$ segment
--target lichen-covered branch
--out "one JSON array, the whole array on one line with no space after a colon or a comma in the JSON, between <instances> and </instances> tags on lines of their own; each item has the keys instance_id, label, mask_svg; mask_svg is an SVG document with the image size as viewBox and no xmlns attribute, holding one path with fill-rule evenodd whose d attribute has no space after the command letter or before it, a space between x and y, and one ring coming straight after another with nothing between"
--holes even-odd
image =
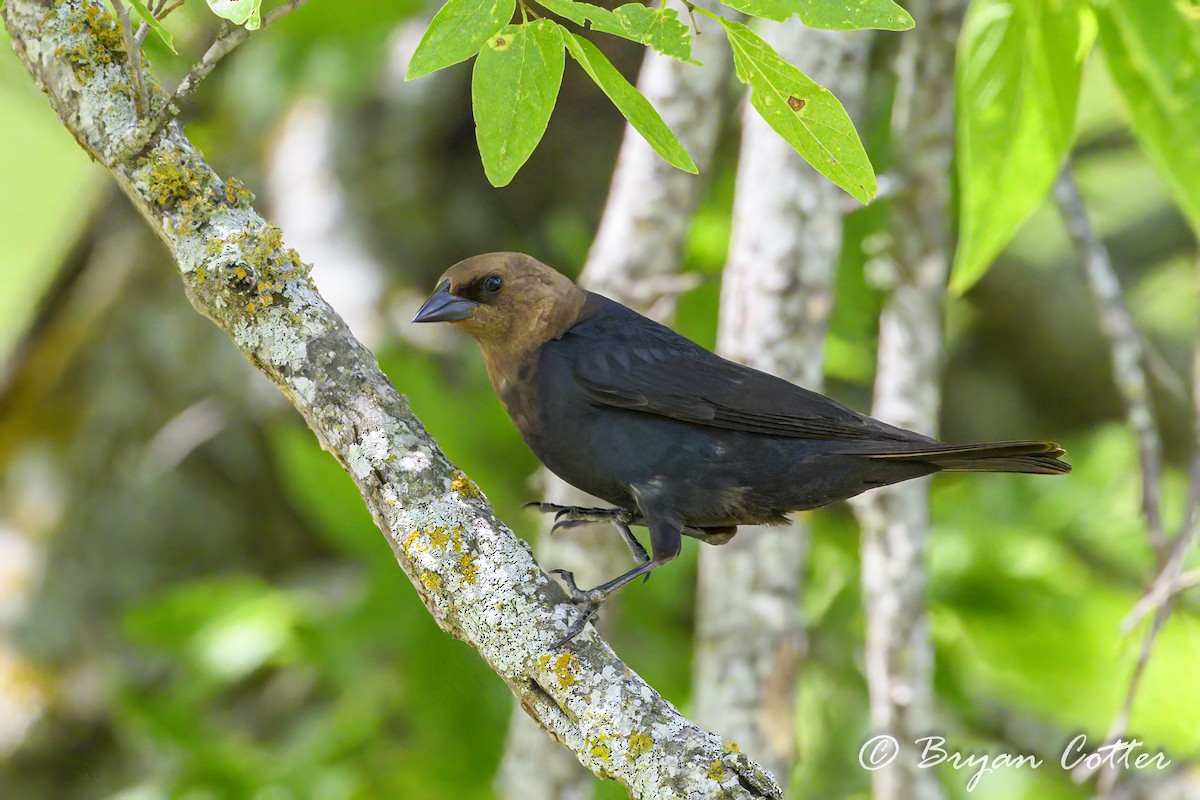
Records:
<instances>
[{"instance_id":1,"label":"lichen-covered branch","mask_svg":"<svg viewBox=\"0 0 1200 800\"><path fill-rule=\"evenodd\" d=\"M626 127L599 231L580 276L580 284L665 322L672 316L678 291L695 285L678 273L690 220L701 198L702 178L668 166L630 125ZM647 49L637 87L660 110L665 121L677 133L703 175L711 162L732 80L729 49L714 20L697 16L700 33L694 40L693 55L702 65L685 64ZM572 763L564 763L565 753L522 715L513 716L497 782L500 795L511 800L583 800L591 795L596 781ZM597 585L628 568L629 552L612 529L597 525L552 537L546 524L536 548L542 562L572 571L581 585ZM604 505L542 469L541 476L545 499L559 504L589 506ZM620 603L620 595L608 602Z\"/></svg>"},{"instance_id":2,"label":"lichen-covered branch","mask_svg":"<svg viewBox=\"0 0 1200 800\"><path fill-rule=\"evenodd\" d=\"M953 88L955 46L966 4L965 0L915 0L906 6L918 24L912 33L903 37L896 63L898 77L892 127L898 187L892 214L894 281L881 314L873 415L890 423L931 435L935 432L940 399L940 372L943 353L942 307L949 260L950 181L954 131ZM918 769L912 741L929 733L933 722L932 651L926 619L924 558L929 524L928 480L917 480L868 492L854 504L863 528L863 585L866 619L866 662L872 732L892 734L901 744L901 755L889 766L872 773L875 798L886 800L942 797L934 771Z\"/></svg>"},{"instance_id":3,"label":"lichen-covered branch","mask_svg":"<svg viewBox=\"0 0 1200 800\"><path fill-rule=\"evenodd\" d=\"M475 649L517 695L524 709L595 773L621 781L637 797L780 797L779 789L756 763L684 718L615 656L591 629L568 649L550 650L576 612L558 586L541 571L527 548L496 518L475 485L452 466L365 349L315 289L298 254L284 246L281 232L257 215L248 192L232 179L222 181L173 122L160 129L137 157L119 157L121 143L137 125L123 36L98 0L7 0L1 11L16 52L50 100L62 122L91 156L103 164L171 252L193 305L226 332L248 359L287 396L321 441L351 475L406 575L440 626Z\"/></svg>"},{"instance_id":4,"label":"lichen-covered branch","mask_svg":"<svg viewBox=\"0 0 1200 800\"><path fill-rule=\"evenodd\" d=\"M723 274L718 349L723 355L816 390L822 384L823 350L833 298L833 283L842 243L843 192L813 169L748 106L744 109L730 251ZM703 725L739 742L780 780L785 782L795 758L795 688L804 642L799 595L809 536L808 526L799 519L789 527L745 526L725 547L702 547L697 598L695 676L696 717ZM760 31L780 55L837 95L853 116L859 110L865 89L871 33L817 31L794 21L764 25Z\"/></svg>"}]
</instances>

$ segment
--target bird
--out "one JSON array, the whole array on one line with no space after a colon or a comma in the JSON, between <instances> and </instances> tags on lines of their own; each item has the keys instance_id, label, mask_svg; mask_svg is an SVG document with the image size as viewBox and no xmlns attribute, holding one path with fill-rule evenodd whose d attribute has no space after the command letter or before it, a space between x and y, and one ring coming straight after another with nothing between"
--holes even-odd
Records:
<instances>
[{"instance_id":1,"label":"bird","mask_svg":"<svg viewBox=\"0 0 1200 800\"><path fill-rule=\"evenodd\" d=\"M472 336L480 346L491 384L525 442L546 467L569 484L611 504L612 508L585 508L532 502L536 509L556 515L555 529L606 521L614 524L639 563L634 568L592 589L580 589L568 570L554 570L581 611L563 641L574 639L611 593L678 557L684 534L709 544L725 544L742 525L785 524L789 513L825 506L875 488L940 472L1069 473L1064 449L1052 442L1027 440L954 445L887 424L785 380L723 358L618 302L583 289L558 271L523 253L499 252L469 257L446 270L412 322L446 322ZM634 524L649 530L649 554L629 529Z\"/></svg>"}]
</instances>

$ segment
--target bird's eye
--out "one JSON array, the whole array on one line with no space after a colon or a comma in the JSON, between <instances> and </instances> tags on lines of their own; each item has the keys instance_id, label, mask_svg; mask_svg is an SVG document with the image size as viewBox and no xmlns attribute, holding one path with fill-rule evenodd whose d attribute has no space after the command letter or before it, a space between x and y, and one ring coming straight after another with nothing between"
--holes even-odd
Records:
<instances>
[{"instance_id":1,"label":"bird's eye","mask_svg":"<svg viewBox=\"0 0 1200 800\"><path fill-rule=\"evenodd\" d=\"M497 275L491 275L484 279L483 286L484 290L493 294L499 291L502 285L502 279Z\"/></svg>"}]
</instances>

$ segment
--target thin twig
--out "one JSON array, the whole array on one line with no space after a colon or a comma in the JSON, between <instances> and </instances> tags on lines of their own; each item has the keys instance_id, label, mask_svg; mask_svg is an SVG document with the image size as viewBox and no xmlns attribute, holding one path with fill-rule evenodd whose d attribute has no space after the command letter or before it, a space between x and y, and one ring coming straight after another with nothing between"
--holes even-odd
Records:
<instances>
[{"instance_id":1,"label":"thin twig","mask_svg":"<svg viewBox=\"0 0 1200 800\"><path fill-rule=\"evenodd\" d=\"M168 102L164 112L168 119L175 115L168 110L193 93L200 82L234 49L256 32L238 25L222 31L201 59L185 77ZM296 9L306 4L309 0L288 0L265 15L262 20L259 30L266 29Z\"/></svg>"},{"instance_id":2,"label":"thin twig","mask_svg":"<svg viewBox=\"0 0 1200 800\"><path fill-rule=\"evenodd\" d=\"M1110 343L1113 366L1114 382L1124 405L1127 419L1138 440L1142 478L1142 507L1149 542L1161 561L1167 546L1161 511L1161 474L1162 470L1161 441L1156 427L1145 366L1147 353L1132 316L1122 297L1121 286L1107 249L1091 226L1080 194L1068 167L1061 172L1055 186L1054 195L1068 233L1083 261L1085 278L1098 308L1101 330Z\"/></svg>"},{"instance_id":3,"label":"thin twig","mask_svg":"<svg viewBox=\"0 0 1200 800\"><path fill-rule=\"evenodd\" d=\"M244 27L223 25L221 30L201 59L187 74L174 92L161 107L153 119L136 130L128 145L123 149L126 154L135 153L143 149L157 131L166 125L181 112L180 105L229 53L252 36L255 32ZM259 30L266 29L310 0L288 0L264 15Z\"/></svg>"},{"instance_id":4,"label":"thin twig","mask_svg":"<svg viewBox=\"0 0 1200 800\"><path fill-rule=\"evenodd\" d=\"M146 113L146 99L145 86L140 49L140 42L135 38L131 23L129 8L122 0L111 0L119 23L131 66L130 73L130 79L134 96L135 107L139 117Z\"/></svg>"}]
</instances>

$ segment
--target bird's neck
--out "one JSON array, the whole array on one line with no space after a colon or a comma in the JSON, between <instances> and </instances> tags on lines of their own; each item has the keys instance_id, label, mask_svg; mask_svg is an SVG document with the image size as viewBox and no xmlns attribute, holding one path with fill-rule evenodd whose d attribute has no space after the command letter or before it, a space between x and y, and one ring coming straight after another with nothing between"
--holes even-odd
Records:
<instances>
[{"instance_id":1,"label":"bird's neck","mask_svg":"<svg viewBox=\"0 0 1200 800\"><path fill-rule=\"evenodd\" d=\"M560 338L586 315L588 293L571 285L573 290L553 305L531 306L527 311L527 315L502 335L482 337L478 339L493 387L515 421L519 415L520 393L530 389L540 350L545 343Z\"/></svg>"}]
</instances>

